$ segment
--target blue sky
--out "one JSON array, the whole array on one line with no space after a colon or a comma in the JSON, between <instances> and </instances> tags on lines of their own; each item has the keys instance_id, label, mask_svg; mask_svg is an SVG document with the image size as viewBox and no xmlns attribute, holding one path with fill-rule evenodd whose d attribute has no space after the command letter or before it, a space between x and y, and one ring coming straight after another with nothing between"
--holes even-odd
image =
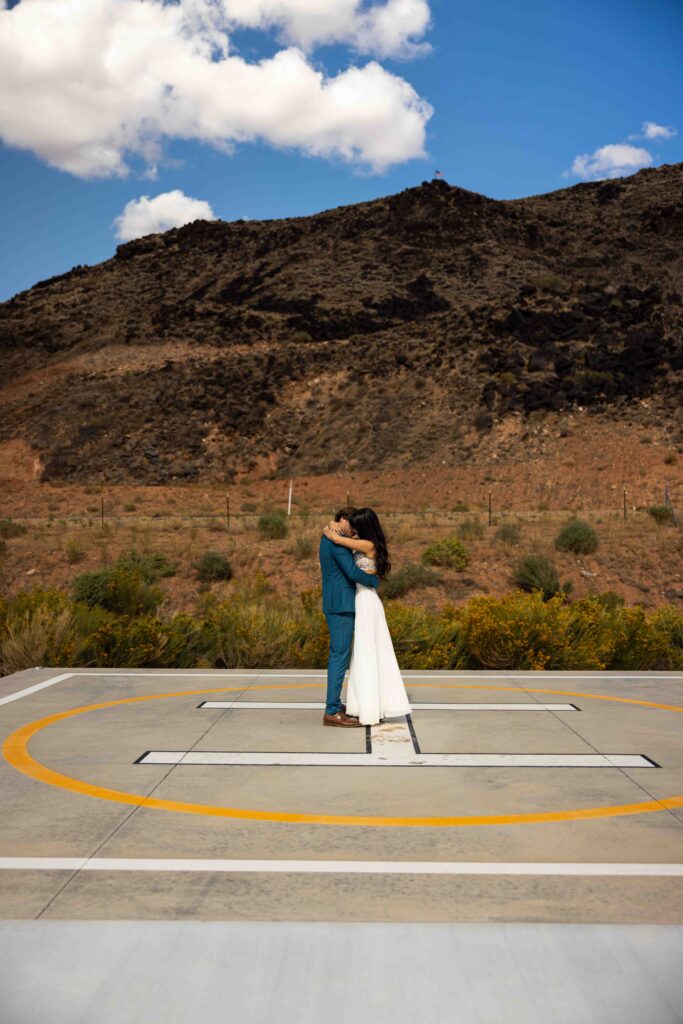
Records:
<instances>
[{"instance_id":1,"label":"blue sky","mask_svg":"<svg viewBox=\"0 0 683 1024\"><path fill-rule=\"evenodd\" d=\"M13 63L15 73L0 78L0 218L0 300L79 263L92 264L111 257L119 241L114 221L129 203L166 194L197 200L221 220L297 216L394 193L443 172L449 182L497 198L513 198L556 190L592 177L620 173L620 156L653 166L683 161L683 60L683 5L677 0L481 0L430 0L431 26L391 45L385 28L375 28L371 45L358 18L371 6L358 3L357 21L339 19L338 40L317 37L307 47L308 27L300 15L286 28L237 26L230 31L230 48L251 65L296 44L306 52L293 62L291 74L307 81L308 67L330 79L374 62L380 67L371 99L365 100L366 75L360 76L358 110L347 133L356 157L343 159L336 111L323 103L304 107L312 128L302 135L297 94L276 118L272 116L281 88L259 80L260 96L237 111L213 110L213 99L228 87L210 80L196 100L193 74L173 85L179 96L187 88L200 107L188 121L182 104L168 116L174 123L166 136L165 114L154 108L157 130L138 128L131 152L125 149L132 98L122 102L119 126L116 95L97 93L98 36L79 40L89 54L86 73L76 64L78 95L74 101L74 70L65 64L55 69L49 46L57 46L58 34L37 39L31 21L8 23L21 8L49 0L28 0L4 5L0 0L0 63ZM264 123L265 139L235 143L230 153L219 137L208 141L217 119L245 124L253 136ZM583 178L571 170L580 155L590 157L603 147L624 145L628 150L607 150L596 166L584 160ZM412 89L413 100L399 100L399 79ZM105 147L107 126L115 125L117 146ZM278 138L299 139L305 142L278 149ZM368 128L361 113L377 105ZM306 148L322 147L328 156L307 155ZM143 226L152 209L136 208ZM180 50L169 50L169 61L182 62ZM645 122L659 126L643 139ZM118 0L96 0L102 11ZM414 18L428 1L415 0Z\"/></svg>"}]
</instances>

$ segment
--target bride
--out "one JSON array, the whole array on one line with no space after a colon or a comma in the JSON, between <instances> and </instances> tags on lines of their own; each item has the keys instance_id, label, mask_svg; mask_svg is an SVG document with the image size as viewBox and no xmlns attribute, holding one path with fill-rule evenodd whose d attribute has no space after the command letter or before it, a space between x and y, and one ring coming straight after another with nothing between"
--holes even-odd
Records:
<instances>
[{"instance_id":1,"label":"bride","mask_svg":"<svg viewBox=\"0 0 683 1024\"><path fill-rule=\"evenodd\" d=\"M374 588L357 583L355 602L355 629L346 700L346 715L359 718L361 725L375 725L383 719L410 714L410 706L395 654L381 599ZM355 535L349 538L341 533L339 523L332 521L325 527L324 533L333 542L351 549L357 567L367 573L376 574L382 579L388 575L390 567L385 536L376 513L370 508L361 508L350 514L349 521Z\"/></svg>"}]
</instances>

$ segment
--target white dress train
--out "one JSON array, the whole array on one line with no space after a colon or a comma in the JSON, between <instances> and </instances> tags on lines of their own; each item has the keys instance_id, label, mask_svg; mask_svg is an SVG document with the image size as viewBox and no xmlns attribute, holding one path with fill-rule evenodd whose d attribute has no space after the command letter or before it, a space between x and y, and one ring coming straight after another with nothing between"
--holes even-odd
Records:
<instances>
[{"instance_id":1,"label":"white dress train","mask_svg":"<svg viewBox=\"0 0 683 1024\"><path fill-rule=\"evenodd\" d=\"M361 724L368 725L377 724L380 719L402 716L410 713L410 705L395 654L385 615L383 604L376 589L357 583L355 601L355 630L346 699L346 710L349 715L358 716ZM354 561L362 571L375 571L375 561L359 552L353 551Z\"/></svg>"}]
</instances>

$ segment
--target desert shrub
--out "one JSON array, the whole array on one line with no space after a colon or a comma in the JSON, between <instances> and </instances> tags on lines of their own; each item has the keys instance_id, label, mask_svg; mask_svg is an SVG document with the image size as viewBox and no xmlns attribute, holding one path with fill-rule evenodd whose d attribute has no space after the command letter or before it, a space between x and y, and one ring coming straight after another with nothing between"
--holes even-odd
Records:
<instances>
[{"instance_id":1,"label":"desert shrub","mask_svg":"<svg viewBox=\"0 0 683 1024\"><path fill-rule=\"evenodd\" d=\"M683 615L679 609L672 605L665 605L658 608L652 613L649 624L654 636L654 646L660 660L647 666L650 670L663 668L676 670L683 669Z\"/></svg>"},{"instance_id":2,"label":"desert shrub","mask_svg":"<svg viewBox=\"0 0 683 1024\"><path fill-rule=\"evenodd\" d=\"M329 650L329 636L327 624L321 608L322 596L322 587L319 585L300 594L300 609L295 616L295 629L292 637L291 664L298 667L316 668L326 664Z\"/></svg>"},{"instance_id":3,"label":"desert shrub","mask_svg":"<svg viewBox=\"0 0 683 1024\"><path fill-rule=\"evenodd\" d=\"M568 628L568 639L591 644L603 669L648 670L680 667L683 663L683 615L672 606L661 606L648 618L644 608L638 605L630 607L606 598L607 593L599 595L593 595L571 604L572 618Z\"/></svg>"},{"instance_id":4,"label":"desert shrub","mask_svg":"<svg viewBox=\"0 0 683 1024\"><path fill-rule=\"evenodd\" d=\"M219 668L269 668L286 667L297 635L297 625L293 616L277 602L266 601L256 604L246 603L236 600L215 604L203 624L203 644L211 664Z\"/></svg>"},{"instance_id":5,"label":"desert shrub","mask_svg":"<svg viewBox=\"0 0 683 1024\"><path fill-rule=\"evenodd\" d=\"M98 626L109 617L109 613L99 608L91 610L84 605L71 601L67 595L59 591L35 588L21 593L12 599L0 602L0 674L5 674L40 665L61 666L90 664L86 655L87 639Z\"/></svg>"},{"instance_id":6,"label":"desert shrub","mask_svg":"<svg viewBox=\"0 0 683 1024\"><path fill-rule=\"evenodd\" d=\"M602 595L595 595L570 603L561 592L545 601L539 589L531 594L517 591L502 598L476 596L464 607L465 641L471 660L469 666L496 669L522 669L649 670L679 667L683 662L683 615L671 606L660 608L648 618L642 606L626 607Z\"/></svg>"},{"instance_id":7,"label":"desert shrub","mask_svg":"<svg viewBox=\"0 0 683 1024\"><path fill-rule=\"evenodd\" d=\"M484 533L484 529L481 523L477 520L473 518L465 520L458 526L457 531L458 537L463 540L472 539L480 539Z\"/></svg>"},{"instance_id":8,"label":"desert shrub","mask_svg":"<svg viewBox=\"0 0 683 1024\"><path fill-rule=\"evenodd\" d=\"M5 673L36 665L154 667L222 667L323 668L328 656L328 631L320 605L320 587L302 594L299 603L277 597L258 583L241 589L236 598L222 602L212 594L204 595L194 616L180 613L168 619L147 613L134 618L72 601L62 592L37 589L0 602L0 670ZM478 595L461 607L448 606L438 613L392 601L387 604L387 619L400 665L405 669L552 669L629 670L683 669L683 613L673 606L662 606L648 616L641 606L627 607L610 591L570 603L559 593L545 602L539 589L529 595L519 590L502 598Z\"/></svg>"},{"instance_id":9,"label":"desert shrub","mask_svg":"<svg viewBox=\"0 0 683 1024\"><path fill-rule=\"evenodd\" d=\"M310 537L298 536L292 545L291 552L297 560L301 561L312 557L315 550L315 545Z\"/></svg>"},{"instance_id":10,"label":"desert shrub","mask_svg":"<svg viewBox=\"0 0 683 1024\"><path fill-rule=\"evenodd\" d=\"M0 669L3 675L19 671L39 665L59 664L51 652L63 644L73 631L73 612L67 607L57 610L43 607L36 610L33 614L20 617L13 617L5 624L0 642Z\"/></svg>"},{"instance_id":11,"label":"desert shrub","mask_svg":"<svg viewBox=\"0 0 683 1024\"><path fill-rule=\"evenodd\" d=\"M11 518L6 518L0 519L0 538L9 539L25 534L27 532L27 528L22 524L16 522Z\"/></svg>"},{"instance_id":12,"label":"desert shrub","mask_svg":"<svg viewBox=\"0 0 683 1024\"><path fill-rule=\"evenodd\" d=\"M265 513L260 516L258 523L258 529L262 537L273 539L283 539L287 537L288 533L288 525L284 513L280 512L274 512L272 513Z\"/></svg>"},{"instance_id":13,"label":"desert shrub","mask_svg":"<svg viewBox=\"0 0 683 1024\"><path fill-rule=\"evenodd\" d=\"M463 610L466 642L472 668L497 669L605 669L605 654L600 643L600 630L594 627L604 613L596 601L590 606L582 621L575 608L559 593L545 601L541 590L528 594L517 591L502 598L483 596L472 597Z\"/></svg>"},{"instance_id":14,"label":"desert shrub","mask_svg":"<svg viewBox=\"0 0 683 1024\"><path fill-rule=\"evenodd\" d=\"M509 523L501 525L496 531L495 539L505 544L513 546L519 545L521 537L520 528L517 524Z\"/></svg>"},{"instance_id":15,"label":"desert shrub","mask_svg":"<svg viewBox=\"0 0 683 1024\"><path fill-rule=\"evenodd\" d=\"M562 527L555 539L555 546L557 550L570 551L576 554L587 554L595 552L598 547L598 535L592 526L584 520L574 517Z\"/></svg>"},{"instance_id":16,"label":"desert shrub","mask_svg":"<svg viewBox=\"0 0 683 1024\"><path fill-rule=\"evenodd\" d=\"M175 575L178 569L162 552L146 551L140 551L133 547L127 552L121 554L116 563L117 567L127 572L136 573L147 583L153 583L161 578Z\"/></svg>"},{"instance_id":17,"label":"desert shrub","mask_svg":"<svg viewBox=\"0 0 683 1024\"><path fill-rule=\"evenodd\" d=\"M546 601L539 589L528 595L519 590L502 598L480 595L471 598L465 609L464 620L465 643L471 659L470 666L480 668L541 670L547 667L556 668L574 667L577 654L566 634L566 627L571 615L570 607L561 595L555 595ZM579 653L582 668L601 668L598 659L590 649Z\"/></svg>"},{"instance_id":18,"label":"desert shrub","mask_svg":"<svg viewBox=\"0 0 683 1024\"><path fill-rule=\"evenodd\" d=\"M450 537L434 543L428 546L423 553L421 560L424 565L433 565L452 568L462 572L469 562L469 554L460 540L454 537Z\"/></svg>"},{"instance_id":19,"label":"desert shrub","mask_svg":"<svg viewBox=\"0 0 683 1024\"><path fill-rule=\"evenodd\" d=\"M85 556L85 551L81 541L76 538L71 538L66 542L65 550L68 564L71 565L81 562Z\"/></svg>"},{"instance_id":20,"label":"desert shrub","mask_svg":"<svg viewBox=\"0 0 683 1024\"><path fill-rule=\"evenodd\" d=\"M404 605L396 601L388 604L386 610L387 621L399 662L404 669L455 669L467 667L467 652L465 647L460 609L449 607L439 614L430 614L424 608Z\"/></svg>"},{"instance_id":21,"label":"desert shrub","mask_svg":"<svg viewBox=\"0 0 683 1024\"><path fill-rule=\"evenodd\" d=\"M394 572L380 584L380 592L383 597L391 600L402 597L411 590L427 586L436 586L440 581L440 576L421 564L408 563Z\"/></svg>"},{"instance_id":22,"label":"desert shrub","mask_svg":"<svg viewBox=\"0 0 683 1024\"><path fill-rule=\"evenodd\" d=\"M666 505L661 505L657 506L651 506L647 508L648 514L654 519L657 524L662 525L672 524L674 520L672 511L670 507Z\"/></svg>"},{"instance_id":23,"label":"desert shrub","mask_svg":"<svg viewBox=\"0 0 683 1024\"><path fill-rule=\"evenodd\" d=\"M625 600L623 596L612 590L608 590L597 594L591 595L591 598L603 607L609 610L613 610L625 606Z\"/></svg>"},{"instance_id":24,"label":"desert shrub","mask_svg":"<svg viewBox=\"0 0 683 1024\"><path fill-rule=\"evenodd\" d=\"M148 583L138 573L116 567L96 572L83 573L74 579L73 592L74 599L90 607L98 606L112 612L131 616L153 613L161 603L164 597L163 591L158 587Z\"/></svg>"},{"instance_id":25,"label":"desert shrub","mask_svg":"<svg viewBox=\"0 0 683 1024\"><path fill-rule=\"evenodd\" d=\"M206 552L198 560L193 563L193 567L196 570L198 579L204 582L211 582L231 579L233 575L233 569L228 559L222 554L215 552Z\"/></svg>"},{"instance_id":26,"label":"desert shrub","mask_svg":"<svg viewBox=\"0 0 683 1024\"><path fill-rule=\"evenodd\" d=\"M22 593L13 598L0 601L0 673L4 675L36 666L55 663L51 655L52 649L72 630L72 613L68 597L59 591L36 588Z\"/></svg>"},{"instance_id":27,"label":"desert shrub","mask_svg":"<svg viewBox=\"0 0 683 1024\"><path fill-rule=\"evenodd\" d=\"M554 294L561 294L571 290L571 283L568 279L556 274L549 272L531 280L530 284L540 291L544 291Z\"/></svg>"},{"instance_id":28,"label":"desert shrub","mask_svg":"<svg viewBox=\"0 0 683 1024\"><path fill-rule=\"evenodd\" d=\"M7 550L7 542L2 538L0 538L0 557L4 556L6 554Z\"/></svg>"},{"instance_id":29,"label":"desert shrub","mask_svg":"<svg viewBox=\"0 0 683 1024\"><path fill-rule=\"evenodd\" d=\"M125 512L131 512L135 511L137 507L135 503L131 502L128 502L124 504L123 508Z\"/></svg>"},{"instance_id":30,"label":"desert shrub","mask_svg":"<svg viewBox=\"0 0 683 1024\"><path fill-rule=\"evenodd\" d=\"M565 583L561 588L556 568L553 563L544 555L527 555L519 562L514 571L514 581L518 587L525 591L531 592L535 590L540 590L545 601L562 590L568 594L571 588L571 583Z\"/></svg>"},{"instance_id":31,"label":"desert shrub","mask_svg":"<svg viewBox=\"0 0 683 1024\"><path fill-rule=\"evenodd\" d=\"M193 667L202 659L201 628L188 616L179 613L168 623L150 615L143 615L136 618L118 617L101 624L88 639L87 652L92 664L102 667Z\"/></svg>"}]
</instances>

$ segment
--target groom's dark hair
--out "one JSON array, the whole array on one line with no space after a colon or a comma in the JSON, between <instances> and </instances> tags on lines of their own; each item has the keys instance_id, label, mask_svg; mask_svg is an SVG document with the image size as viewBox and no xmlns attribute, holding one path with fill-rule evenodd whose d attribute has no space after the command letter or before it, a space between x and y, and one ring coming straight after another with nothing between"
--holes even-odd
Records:
<instances>
[{"instance_id":1,"label":"groom's dark hair","mask_svg":"<svg viewBox=\"0 0 683 1024\"><path fill-rule=\"evenodd\" d=\"M351 515L357 511L356 507L348 506L342 508L338 510L335 516L335 522L340 522L341 518L350 519Z\"/></svg>"}]
</instances>

